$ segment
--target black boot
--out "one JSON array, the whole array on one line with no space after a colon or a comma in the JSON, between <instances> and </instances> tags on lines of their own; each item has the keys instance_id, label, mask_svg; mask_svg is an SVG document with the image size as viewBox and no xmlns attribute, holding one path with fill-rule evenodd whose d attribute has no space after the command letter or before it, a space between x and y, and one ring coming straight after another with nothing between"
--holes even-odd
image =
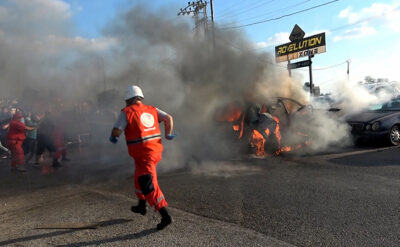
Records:
<instances>
[{"instance_id":1,"label":"black boot","mask_svg":"<svg viewBox=\"0 0 400 247\"><path fill-rule=\"evenodd\" d=\"M132 206L131 209L132 212L142 214L140 215L145 215L146 213L146 201L144 200L139 200L139 202L137 206Z\"/></svg>"},{"instance_id":2,"label":"black boot","mask_svg":"<svg viewBox=\"0 0 400 247\"><path fill-rule=\"evenodd\" d=\"M65 156L62 156L62 161L68 162L71 160Z\"/></svg>"},{"instance_id":3,"label":"black boot","mask_svg":"<svg viewBox=\"0 0 400 247\"><path fill-rule=\"evenodd\" d=\"M52 165L54 168L58 168L62 166L61 165L59 161L57 160L59 159L54 158L52 164Z\"/></svg>"},{"instance_id":4,"label":"black boot","mask_svg":"<svg viewBox=\"0 0 400 247\"><path fill-rule=\"evenodd\" d=\"M160 230L164 229L167 226L172 223L172 219L170 215L168 213L166 207L164 207L159 210L159 211L162 217L161 221L158 225L157 223L157 229Z\"/></svg>"}]
</instances>

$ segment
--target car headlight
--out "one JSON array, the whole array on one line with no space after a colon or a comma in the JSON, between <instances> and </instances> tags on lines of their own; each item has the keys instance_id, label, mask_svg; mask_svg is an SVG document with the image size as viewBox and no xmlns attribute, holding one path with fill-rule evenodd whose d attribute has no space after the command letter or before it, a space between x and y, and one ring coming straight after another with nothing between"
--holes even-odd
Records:
<instances>
[{"instance_id":1,"label":"car headlight","mask_svg":"<svg viewBox=\"0 0 400 247\"><path fill-rule=\"evenodd\" d=\"M378 130L378 129L380 126L379 122L374 122L371 127L372 130L374 131Z\"/></svg>"},{"instance_id":2,"label":"car headlight","mask_svg":"<svg viewBox=\"0 0 400 247\"><path fill-rule=\"evenodd\" d=\"M368 132L371 128L371 125L369 124L368 125L367 124L365 128Z\"/></svg>"}]
</instances>

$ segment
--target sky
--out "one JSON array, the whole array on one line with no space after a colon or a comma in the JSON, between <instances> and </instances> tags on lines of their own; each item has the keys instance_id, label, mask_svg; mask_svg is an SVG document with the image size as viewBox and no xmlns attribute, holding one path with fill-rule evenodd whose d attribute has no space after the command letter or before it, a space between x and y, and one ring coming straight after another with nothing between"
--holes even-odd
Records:
<instances>
[{"instance_id":1,"label":"sky","mask_svg":"<svg viewBox=\"0 0 400 247\"><path fill-rule=\"evenodd\" d=\"M268 0L233 0L227 1L213 0L215 25L223 29L237 29L245 33L253 43L256 50L269 52L273 55L275 46L289 42L289 36L295 24L299 25L305 32L307 37L313 34L325 32L326 36L326 53L317 54L313 59L313 81L325 94L335 89L335 83L339 80L349 80L355 82L363 80L365 76L371 76L375 78L386 78L390 80L400 81L400 75L397 71L398 57L400 57L400 1L396 0L367 1L363 0L341 0L334 2L327 0L292 0L288 1ZM77 27L77 35L90 39L102 37L102 30L108 21L130 6L139 3L147 4L143 1L109 0L105 1L87 0L64 0L70 9L72 19ZM171 0L156 0L151 2L151 8L165 8L165 15L169 18L192 18L190 17L176 16L180 8L187 7L187 1ZM303 74L304 81L309 81L309 75L308 68L302 68L294 71ZM277 68L285 68L286 62L277 64ZM349 61L349 75L347 75L347 61ZM211 18L211 12L209 8L207 13ZM328 3L320 8L316 6ZM274 21L270 19L283 17ZM304 60L303 58L292 62Z\"/></svg>"},{"instance_id":2,"label":"sky","mask_svg":"<svg viewBox=\"0 0 400 247\"><path fill-rule=\"evenodd\" d=\"M255 51L274 53L275 46L289 42L288 37L295 24L299 25L308 36L318 33L326 32L326 53L317 54L313 59L313 78L314 84L320 87L323 93L333 92L338 81L348 80L353 83L363 80L364 76L400 81L400 75L397 71L398 58L400 54L400 0L385 0L377 1L355 0L292 0L288 1L268 0L233 0L227 1L213 0L215 25L223 30L237 30L244 33L253 44ZM174 0L136 1L130 0L38 0L30 1L24 0L6 1L5 5L0 4L0 19L10 5L22 6L26 9L29 4L43 5L42 19L48 17L46 24L46 39L51 39L56 45L87 50L106 50L116 44L115 40L104 32L109 22L126 10L137 4L142 4L151 9L157 10L162 9L165 18L173 20L181 18L193 23L192 16L177 16L179 9L187 6L188 1ZM301 68L292 73L301 73L304 82L309 81L308 68ZM70 24L70 30L59 33L56 25ZM272 65L282 70L286 68L286 62ZM349 63L349 74L347 74L347 67ZM227 46L233 45L226 41ZM305 59L299 59L292 62L300 61ZM207 15L211 15L210 8Z\"/></svg>"},{"instance_id":3,"label":"sky","mask_svg":"<svg viewBox=\"0 0 400 247\"><path fill-rule=\"evenodd\" d=\"M28 99L60 99L71 106L84 99L117 112L123 104L123 93L128 85L137 84L145 91L146 102L174 115L180 133L186 133L182 147L189 146L198 156L200 147L204 147L204 157L208 156L209 144L220 140L218 134L198 138L197 134L210 133L215 129L210 123L218 109L228 103L264 103L276 96L293 98L305 104L311 102L309 93L303 90L303 84L309 80L308 70L304 68L293 70L289 79L285 63L275 63L274 47L289 42L289 35L296 23L304 30L307 36L326 32L326 52L313 57L313 83L321 88L322 93L335 93L344 98L340 103L349 104L344 109L359 109L378 100L352 86L367 76L400 81L396 60L400 55L400 0L367 1L363 0L295 0L289 1L267 0L230 1L214 0L215 49L211 42L194 33L194 21L191 15L178 16L179 9L187 7L188 1L169 0L137 1L127 0L1 0L0 5L0 97L20 97ZM316 133L317 147L327 147L347 136L347 124L329 120L325 117L318 117L316 123L308 125ZM44 110L39 103L33 111ZM326 129L332 130L328 139ZM226 151L231 154L231 148L227 145ZM349 75L347 71L348 60L350 65ZM114 94L107 94L113 89Z\"/></svg>"}]
</instances>

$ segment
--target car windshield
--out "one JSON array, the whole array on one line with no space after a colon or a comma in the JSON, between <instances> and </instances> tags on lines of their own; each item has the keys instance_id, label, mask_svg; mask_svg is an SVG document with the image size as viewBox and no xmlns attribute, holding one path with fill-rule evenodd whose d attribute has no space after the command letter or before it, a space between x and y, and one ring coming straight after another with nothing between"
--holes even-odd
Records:
<instances>
[{"instance_id":1,"label":"car windshield","mask_svg":"<svg viewBox=\"0 0 400 247\"><path fill-rule=\"evenodd\" d=\"M400 98L396 99L394 99L388 102L380 104L376 104L372 105L368 108L368 110L377 111L383 111L390 110L388 111L394 110L392 111L400 110Z\"/></svg>"}]
</instances>

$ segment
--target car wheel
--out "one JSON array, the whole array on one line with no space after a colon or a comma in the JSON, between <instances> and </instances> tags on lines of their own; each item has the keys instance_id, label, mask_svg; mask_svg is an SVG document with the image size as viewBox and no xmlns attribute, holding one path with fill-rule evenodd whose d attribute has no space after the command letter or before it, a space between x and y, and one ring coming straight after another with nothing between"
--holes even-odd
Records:
<instances>
[{"instance_id":1,"label":"car wheel","mask_svg":"<svg viewBox=\"0 0 400 247\"><path fill-rule=\"evenodd\" d=\"M389 133L389 139L391 143L391 144L396 146L400 144L400 130L399 126L396 125L392 127Z\"/></svg>"}]
</instances>

